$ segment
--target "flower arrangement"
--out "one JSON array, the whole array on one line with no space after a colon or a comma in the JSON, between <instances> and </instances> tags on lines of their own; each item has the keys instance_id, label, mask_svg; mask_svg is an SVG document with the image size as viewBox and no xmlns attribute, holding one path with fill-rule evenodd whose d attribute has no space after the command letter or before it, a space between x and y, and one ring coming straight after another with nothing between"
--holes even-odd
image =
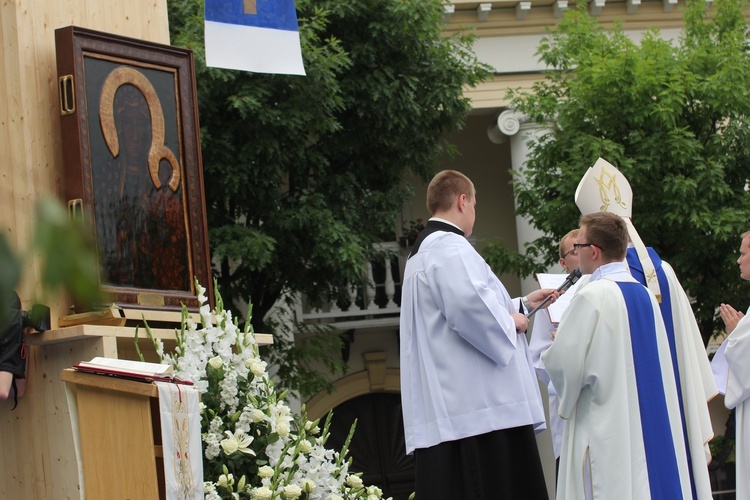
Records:
<instances>
[{"instance_id":1,"label":"flower arrangement","mask_svg":"<svg viewBox=\"0 0 750 500\"><path fill-rule=\"evenodd\" d=\"M410 220L403 223L401 229L402 233L402 237L405 242L406 246L410 246L414 244L421 231L425 229L425 225L422 218L418 218L415 220Z\"/></svg>"},{"instance_id":2,"label":"flower arrangement","mask_svg":"<svg viewBox=\"0 0 750 500\"><path fill-rule=\"evenodd\" d=\"M229 311L223 310L223 302L218 292L216 309L211 313L205 294L205 289L197 284L201 325L197 325L183 307L182 326L176 336L177 346L173 354L165 353L163 343L153 336L147 324L146 329L162 362L171 365L179 377L192 381L201 393L201 427L204 457L204 489L206 499L341 499L359 499L374 500L382 498L382 492L377 486L364 486L359 474L350 473L351 458L347 459L348 446L354 431L353 426L341 452L325 448L331 417L330 412L321 430L319 420L308 421L303 408L301 416L294 417L284 399L285 393L277 394L266 369L266 364L259 356L257 343L248 317L245 329L241 330Z\"/></svg>"}]
</instances>

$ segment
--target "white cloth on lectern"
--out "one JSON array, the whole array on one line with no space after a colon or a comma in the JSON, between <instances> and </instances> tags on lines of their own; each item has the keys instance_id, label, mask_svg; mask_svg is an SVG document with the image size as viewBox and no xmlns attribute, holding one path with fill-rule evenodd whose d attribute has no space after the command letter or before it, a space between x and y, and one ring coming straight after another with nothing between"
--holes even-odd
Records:
<instances>
[{"instance_id":1,"label":"white cloth on lectern","mask_svg":"<svg viewBox=\"0 0 750 500\"><path fill-rule=\"evenodd\" d=\"M203 462L201 436L200 392L192 386L163 382L156 382L159 394L159 400L163 450L166 493L167 500L204 499L203 474Z\"/></svg>"}]
</instances>

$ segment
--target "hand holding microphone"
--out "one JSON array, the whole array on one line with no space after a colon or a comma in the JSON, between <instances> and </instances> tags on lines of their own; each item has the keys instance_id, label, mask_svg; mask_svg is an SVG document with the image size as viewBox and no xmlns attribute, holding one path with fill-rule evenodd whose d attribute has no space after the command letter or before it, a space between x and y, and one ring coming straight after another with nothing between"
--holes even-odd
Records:
<instances>
[{"instance_id":1,"label":"hand holding microphone","mask_svg":"<svg viewBox=\"0 0 750 500\"><path fill-rule=\"evenodd\" d=\"M565 279L563 283L554 291L559 292L563 292L570 288L574 284L575 284L582 275L581 271L576 267ZM552 298L554 294L550 294L538 305L526 314L528 318L532 317L537 311L545 307Z\"/></svg>"}]
</instances>

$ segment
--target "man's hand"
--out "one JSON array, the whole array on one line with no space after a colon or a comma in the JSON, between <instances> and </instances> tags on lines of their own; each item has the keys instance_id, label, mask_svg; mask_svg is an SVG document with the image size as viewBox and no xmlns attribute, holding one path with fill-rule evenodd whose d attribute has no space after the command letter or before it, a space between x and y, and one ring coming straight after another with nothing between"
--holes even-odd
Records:
<instances>
[{"instance_id":1,"label":"man's hand","mask_svg":"<svg viewBox=\"0 0 750 500\"><path fill-rule=\"evenodd\" d=\"M511 315L515 323L516 328L517 332L521 332L522 333L526 331L528 327L529 321L527 317L523 314L519 313L515 313Z\"/></svg>"},{"instance_id":2,"label":"man's hand","mask_svg":"<svg viewBox=\"0 0 750 500\"><path fill-rule=\"evenodd\" d=\"M725 325L728 334L732 332L736 328L737 324L742 317L744 317L744 313L740 312L735 309L730 305L721 303L720 308L720 315Z\"/></svg>"},{"instance_id":3,"label":"man's hand","mask_svg":"<svg viewBox=\"0 0 750 500\"><path fill-rule=\"evenodd\" d=\"M536 290L530 293L526 296L532 308L535 308L545 300L548 296L552 295L550 301L545 304L544 308L546 308L557 300L563 292L559 292L554 289L547 288Z\"/></svg>"}]
</instances>

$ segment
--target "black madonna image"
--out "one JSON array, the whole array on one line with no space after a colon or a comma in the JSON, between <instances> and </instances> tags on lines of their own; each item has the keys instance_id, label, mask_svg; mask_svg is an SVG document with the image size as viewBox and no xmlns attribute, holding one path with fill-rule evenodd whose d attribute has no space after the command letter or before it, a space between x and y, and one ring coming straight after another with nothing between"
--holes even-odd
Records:
<instances>
[{"instance_id":1,"label":"black madonna image","mask_svg":"<svg viewBox=\"0 0 750 500\"><path fill-rule=\"evenodd\" d=\"M69 27L57 31L57 42L65 164L65 189L68 200L93 228L98 249L101 288L119 304L135 307L176 309L183 302L194 307L194 277L210 289L210 269L206 232L205 209L199 142L192 53L186 50Z\"/></svg>"}]
</instances>

